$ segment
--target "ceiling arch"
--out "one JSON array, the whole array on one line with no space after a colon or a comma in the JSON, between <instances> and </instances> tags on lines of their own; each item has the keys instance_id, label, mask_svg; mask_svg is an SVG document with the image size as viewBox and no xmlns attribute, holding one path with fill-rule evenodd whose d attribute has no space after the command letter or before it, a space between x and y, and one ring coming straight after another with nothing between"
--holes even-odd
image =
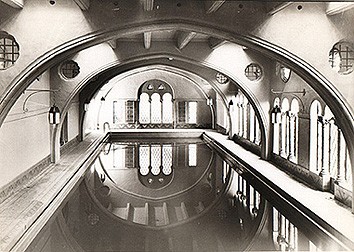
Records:
<instances>
[{"instance_id":1,"label":"ceiling arch","mask_svg":"<svg viewBox=\"0 0 354 252\"><path fill-rule=\"evenodd\" d=\"M37 75L59 62L70 55L88 47L113 39L126 36L131 34L142 33L157 30L167 30L176 29L184 31L188 31L211 35L217 38L227 40L248 47L280 62L292 69L301 77L324 99L337 119L338 126L342 129L350 153L351 163L354 163L354 122L354 117L349 105L345 101L337 89L319 72L309 64L300 58L286 50L265 40L248 35L238 34L226 28L221 28L215 25L202 21L193 21L181 19L176 20L172 19L170 20L159 20L147 21L125 24L120 24L116 27L98 31L82 36L67 42L51 50L40 57L23 70L9 85L0 100L0 124L1 126L11 108L24 90L30 85Z\"/></svg>"}]
</instances>

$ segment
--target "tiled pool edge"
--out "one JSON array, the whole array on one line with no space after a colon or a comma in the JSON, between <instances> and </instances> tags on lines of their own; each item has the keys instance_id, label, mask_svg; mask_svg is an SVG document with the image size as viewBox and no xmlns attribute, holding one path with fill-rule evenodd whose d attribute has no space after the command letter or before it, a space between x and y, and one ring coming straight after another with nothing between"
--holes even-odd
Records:
<instances>
[{"instance_id":1,"label":"tiled pool edge","mask_svg":"<svg viewBox=\"0 0 354 252\"><path fill-rule=\"evenodd\" d=\"M71 191L82 179L84 173L98 154L100 144L110 136L108 135L92 135L80 143L71 151L64 155L58 164L52 164L47 167L48 174L42 174L37 180L33 180L34 186L23 188L24 192L19 191L1 204L0 223L1 230L0 235L0 251L24 251L45 224ZM26 197L27 194L33 196L32 201L20 205L16 215L11 211L12 205L11 203L21 201L21 197ZM50 174L54 175L43 183L38 183L44 176ZM1 220L10 219L12 220L5 222Z\"/></svg>"},{"instance_id":2,"label":"tiled pool edge","mask_svg":"<svg viewBox=\"0 0 354 252\"><path fill-rule=\"evenodd\" d=\"M353 251L354 247L354 241L352 232L345 230L331 220L327 218L318 211L318 209L314 209L294 197L274 182L271 181L272 178L267 174L262 173L262 169L258 169L248 162L238 156L242 153L244 155L254 156L254 160L261 165L267 163L267 166L271 167L277 172L286 174L275 166L264 160L262 160L254 154L246 150L239 146L231 140L229 140L227 136L214 132L206 132L202 135L204 139L227 154L228 158L239 164L241 170L245 168L250 173L262 181L276 193L280 195L280 197L284 198L302 212L309 218L316 223L321 225L326 231L346 247ZM350 210L344 209L348 211L347 219L352 224L351 227L354 227L354 215L350 213ZM294 183L300 184L300 182L296 182L289 177ZM234 144L235 150L230 146Z\"/></svg>"}]
</instances>

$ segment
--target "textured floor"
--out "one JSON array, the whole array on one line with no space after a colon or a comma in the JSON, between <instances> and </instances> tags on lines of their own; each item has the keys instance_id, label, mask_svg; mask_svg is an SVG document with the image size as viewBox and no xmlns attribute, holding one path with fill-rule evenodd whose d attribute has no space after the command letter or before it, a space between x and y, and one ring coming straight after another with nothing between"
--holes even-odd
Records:
<instances>
[{"instance_id":1,"label":"textured floor","mask_svg":"<svg viewBox=\"0 0 354 252\"><path fill-rule=\"evenodd\" d=\"M16 193L0 204L0 251L10 251L16 243L29 229L36 230L33 225L34 221L51 205L54 198L58 198L63 187L68 184L80 179L79 169L81 164L88 156L84 154L94 148L98 141L103 135L92 134L83 141L74 148L63 156L58 164L51 164L48 168L44 169L42 173L32 180Z\"/></svg>"}]
</instances>

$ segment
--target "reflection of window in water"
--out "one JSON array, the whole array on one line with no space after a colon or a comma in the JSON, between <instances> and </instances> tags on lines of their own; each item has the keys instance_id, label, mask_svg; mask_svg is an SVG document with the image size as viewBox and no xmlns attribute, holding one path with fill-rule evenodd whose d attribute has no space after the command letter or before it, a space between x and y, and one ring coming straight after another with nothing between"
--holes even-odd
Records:
<instances>
[{"instance_id":1,"label":"reflection of window in water","mask_svg":"<svg viewBox=\"0 0 354 252\"><path fill-rule=\"evenodd\" d=\"M296 251L298 247L298 229L286 218L276 209L273 206L273 240L278 249L282 251Z\"/></svg>"},{"instance_id":2,"label":"reflection of window in water","mask_svg":"<svg viewBox=\"0 0 354 252\"><path fill-rule=\"evenodd\" d=\"M163 174L168 175L170 175L172 171L172 146L170 145L163 145L162 148L162 170Z\"/></svg>"},{"instance_id":3,"label":"reflection of window in water","mask_svg":"<svg viewBox=\"0 0 354 252\"><path fill-rule=\"evenodd\" d=\"M148 174L149 173L150 157L150 146L146 145L143 145L139 146L139 170L140 174L144 176Z\"/></svg>"},{"instance_id":4,"label":"reflection of window in water","mask_svg":"<svg viewBox=\"0 0 354 252\"><path fill-rule=\"evenodd\" d=\"M189 144L188 147L188 165L191 166L196 166L197 164L197 145L195 144Z\"/></svg>"},{"instance_id":5,"label":"reflection of window in water","mask_svg":"<svg viewBox=\"0 0 354 252\"><path fill-rule=\"evenodd\" d=\"M172 153L173 150L172 145L168 144L164 145L139 145L139 171L141 175L145 176L150 173L154 175L158 175L162 172L165 175L170 175L172 172L172 166L173 162Z\"/></svg>"}]
</instances>

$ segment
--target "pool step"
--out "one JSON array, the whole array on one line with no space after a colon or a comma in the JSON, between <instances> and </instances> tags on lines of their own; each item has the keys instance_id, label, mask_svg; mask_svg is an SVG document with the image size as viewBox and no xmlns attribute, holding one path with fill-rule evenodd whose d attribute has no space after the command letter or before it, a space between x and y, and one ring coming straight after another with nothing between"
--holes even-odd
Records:
<instances>
[{"instance_id":1,"label":"pool step","mask_svg":"<svg viewBox=\"0 0 354 252\"><path fill-rule=\"evenodd\" d=\"M110 210L113 214L122 219L147 226L154 226L159 227L168 225L179 222L184 221L197 214L200 214L205 208L203 203L199 202L197 206L188 206L185 202L181 201L178 205L173 206L168 204L166 201L161 204L153 205L147 202L142 206L133 206L132 203L127 203L126 206L118 207L111 207L107 210Z\"/></svg>"}]
</instances>

